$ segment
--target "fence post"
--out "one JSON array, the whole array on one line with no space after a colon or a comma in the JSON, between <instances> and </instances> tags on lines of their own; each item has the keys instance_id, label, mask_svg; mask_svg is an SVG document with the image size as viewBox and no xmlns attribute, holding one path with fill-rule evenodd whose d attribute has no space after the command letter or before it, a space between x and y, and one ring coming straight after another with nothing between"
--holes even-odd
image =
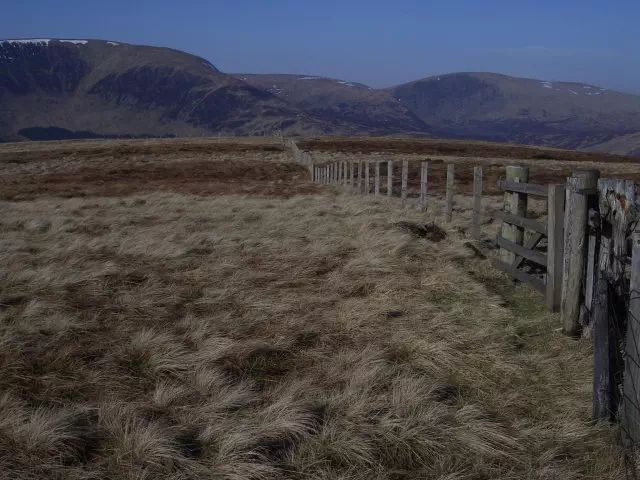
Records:
<instances>
[{"instance_id":1,"label":"fence post","mask_svg":"<svg viewBox=\"0 0 640 480\"><path fill-rule=\"evenodd\" d=\"M348 178L347 169L347 162L345 161L342 162L343 176L343 186L346 187L347 185Z\"/></svg>"},{"instance_id":2,"label":"fence post","mask_svg":"<svg viewBox=\"0 0 640 480\"><path fill-rule=\"evenodd\" d=\"M630 283L630 297L625 344L625 367L623 388L624 396L622 413L623 417L623 428L628 440L633 444L640 442L640 232L635 231L632 238L632 265Z\"/></svg>"},{"instance_id":3,"label":"fence post","mask_svg":"<svg viewBox=\"0 0 640 480\"><path fill-rule=\"evenodd\" d=\"M594 189L598 186L599 170L575 170L567 180L567 185L564 227L564 264L562 280L562 299L560 311L564 333L573 336L579 333L580 323L580 306L583 302L582 289L582 284L585 277L584 263L587 244L588 200L585 189Z\"/></svg>"},{"instance_id":4,"label":"fence post","mask_svg":"<svg viewBox=\"0 0 640 480\"><path fill-rule=\"evenodd\" d=\"M370 161L366 159L365 168L365 183L364 192L366 195L370 194Z\"/></svg>"},{"instance_id":5,"label":"fence post","mask_svg":"<svg viewBox=\"0 0 640 480\"><path fill-rule=\"evenodd\" d=\"M393 194L393 177L394 161L392 160L388 160L387 165L387 196L390 200Z\"/></svg>"},{"instance_id":6,"label":"fence post","mask_svg":"<svg viewBox=\"0 0 640 480\"><path fill-rule=\"evenodd\" d=\"M424 212L427 208L428 183L428 175L429 161L424 159L421 163L421 172L420 195L420 211Z\"/></svg>"},{"instance_id":7,"label":"fence post","mask_svg":"<svg viewBox=\"0 0 640 480\"><path fill-rule=\"evenodd\" d=\"M585 277L584 266L587 243L586 236L588 217L588 198L585 189L597 189L599 170L580 170L572 172L572 177L567 178L566 204L565 211L564 252L562 290L561 315L564 333L574 337L579 331L580 306L583 301L582 291L583 281Z\"/></svg>"},{"instance_id":8,"label":"fence post","mask_svg":"<svg viewBox=\"0 0 640 480\"><path fill-rule=\"evenodd\" d=\"M482 207L483 174L483 170L482 166L474 166L474 179L473 188L474 204L473 209L472 232L472 237L475 239L480 239L481 234L480 223L481 223Z\"/></svg>"},{"instance_id":9,"label":"fence post","mask_svg":"<svg viewBox=\"0 0 640 480\"><path fill-rule=\"evenodd\" d=\"M555 185L551 183L548 187L548 209L547 227L548 236L547 259L547 269L546 302L548 310L553 312L559 310L561 302L563 270L563 251L564 245L563 230L565 214L564 212L565 192L565 186L561 184Z\"/></svg>"},{"instance_id":10,"label":"fence post","mask_svg":"<svg viewBox=\"0 0 640 480\"><path fill-rule=\"evenodd\" d=\"M593 380L592 413L593 420L612 420L614 400L614 382L612 372L612 350L609 317L609 306L608 283L605 271L601 264L597 270L597 275L593 302L594 306L592 314L593 330ZM600 261L606 259L609 255L610 240L602 237L600 247Z\"/></svg>"},{"instance_id":11,"label":"fence post","mask_svg":"<svg viewBox=\"0 0 640 480\"><path fill-rule=\"evenodd\" d=\"M514 192L505 192L504 197L504 210L508 213L526 218L527 202L527 195ZM507 223L503 221L501 230L501 234L503 238L519 245L522 245L524 241L524 229ZM528 183L529 179L529 167L525 166L512 165L506 167L506 180L523 183ZM516 257L514 253L510 252L505 249L501 249L500 254L501 260L510 265L515 261Z\"/></svg>"},{"instance_id":12,"label":"fence post","mask_svg":"<svg viewBox=\"0 0 640 480\"><path fill-rule=\"evenodd\" d=\"M624 300L624 267L627 251L627 233L630 224L636 220L636 181L600 179L598 185L601 231L599 247L598 271L592 313L594 352L593 401L593 420L613 419L618 409L619 399L618 381L622 370L622 360L618 346L622 341L618 336L623 327L623 320L618 317L622 312L619 306ZM625 402L629 400L631 392L624 391ZM633 337L626 339L632 341Z\"/></svg>"},{"instance_id":13,"label":"fence post","mask_svg":"<svg viewBox=\"0 0 640 480\"><path fill-rule=\"evenodd\" d=\"M357 185L357 189L358 193L362 193L363 173L363 164L362 160L358 160L358 172Z\"/></svg>"},{"instance_id":14,"label":"fence post","mask_svg":"<svg viewBox=\"0 0 640 480\"><path fill-rule=\"evenodd\" d=\"M374 193L375 197L378 197L380 193L380 162L376 160L375 165L375 180Z\"/></svg>"},{"instance_id":15,"label":"fence post","mask_svg":"<svg viewBox=\"0 0 640 480\"><path fill-rule=\"evenodd\" d=\"M401 198L403 203L406 203L407 198L408 194L408 172L409 164L408 160L403 160L402 164L401 185Z\"/></svg>"},{"instance_id":16,"label":"fence post","mask_svg":"<svg viewBox=\"0 0 640 480\"><path fill-rule=\"evenodd\" d=\"M455 183L455 165L451 163L447 165L446 193L446 211L445 220L448 224L452 222L452 216L454 195Z\"/></svg>"}]
</instances>

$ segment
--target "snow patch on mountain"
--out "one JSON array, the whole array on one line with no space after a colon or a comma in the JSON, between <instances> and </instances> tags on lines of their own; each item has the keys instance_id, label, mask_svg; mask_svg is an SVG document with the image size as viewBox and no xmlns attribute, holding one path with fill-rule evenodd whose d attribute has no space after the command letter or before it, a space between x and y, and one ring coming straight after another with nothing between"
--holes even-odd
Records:
<instances>
[{"instance_id":1,"label":"snow patch on mountain","mask_svg":"<svg viewBox=\"0 0 640 480\"><path fill-rule=\"evenodd\" d=\"M71 43L77 45L84 45L88 43L88 41L86 40L58 40L62 43Z\"/></svg>"},{"instance_id":2,"label":"snow patch on mountain","mask_svg":"<svg viewBox=\"0 0 640 480\"><path fill-rule=\"evenodd\" d=\"M52 39L7 39L9 40L4 40L0 41L0 43L8 43L29 44L43 44L47 45L51 40Z\"/></svg>"}]
</instances>

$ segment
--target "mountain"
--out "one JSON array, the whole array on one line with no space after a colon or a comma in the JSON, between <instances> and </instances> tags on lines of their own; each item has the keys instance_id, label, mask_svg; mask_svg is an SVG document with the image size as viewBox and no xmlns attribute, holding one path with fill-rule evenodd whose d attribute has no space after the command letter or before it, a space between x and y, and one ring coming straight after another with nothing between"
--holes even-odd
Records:
<instances>
[{"instance_id":1,"label":"mountain","mask_svg":"<svg viewBox=\"0 0 640 480\"><path fill-rule=\"evenodd\" d=\"M0 41L0 141L79 138L166 136L197 136L220 132L225 134L252 135L282 131L288 135L400 135L473 139L640 155L640 97L585 84L536 80L489 73L456 73L427 78L386 89L374 89L362 84L321 77L285 74L226 74L203 58L172 49L98 40L26 39Z\"/></svg>"},{"instance_id":2,"label":"mountain","mask_svg":"<svg viewBox=\"0 0 640 480\"><path fill-rule=\"evenodd\" d=\"M291 134L318 134L331 132L331 126L311 117L273 95L220 71L209 62L199 57L171 49L96 40L29 39L0 41L0 140L38 139L75 137L169 135L188 136L214 132L232 132L236 134L254 134L282 129Z\"/></svg>"},{"instance_id":3,"label":"mountain","mask_svg":"<svg viewBox=\"0 0 640 480\"><path fill-rule=\"evenodd\" d=\"M409 109L396 100L388 91L376 90L362 84L316 76L281 74L235 74L238 78L266 91L274 95L314 117L330 123L338 129L350 128L356 133L365 133L374 135L385 134L426 134L430 128Z\"/></svg>"},{"instance_id":4,"label":"mountain","mask_svg":"<svg viewBox=\"0 0 640 480\"><path fill-rule=\"evenodd\" d=\"M477 139L578 149L596 148L619 137L640 132L640 96L625 94L586 84L562 82L552 82L487 73L457 73L427 78L398 86L385 90L429 125L435 135L448 137Z\"/></svg>"}]
</instances>

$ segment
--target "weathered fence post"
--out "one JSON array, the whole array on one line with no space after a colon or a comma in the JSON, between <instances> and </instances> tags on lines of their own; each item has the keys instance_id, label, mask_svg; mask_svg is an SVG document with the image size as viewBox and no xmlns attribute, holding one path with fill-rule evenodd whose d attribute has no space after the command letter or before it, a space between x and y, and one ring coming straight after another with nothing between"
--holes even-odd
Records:
<instances>
[{"instance_id":1,"label":"weathered fence post","mask_svg":"<svg viewBox=\"0 0 640 480\"><path fill-rule=\"evenodd\" d=\"M563 234L564 218L565 186L562 184L550 184L548 187L548 203L547 232L548 236L547 259L547 269L546 302L548 310L553 312L559 310L561 303L563 270L562 272L564 241Z\"/></svg>"},{"instance_id":2,"label":"weathered fence post","mask_svg":"<svg viewBox=\"0 0 640 480\"><path fill-rule=\"evenodd\" d=\"M390 200L391 199L393 192L393 177L394 161L392 160L388 160L387 163L387 196Z\"/></svg>"},{"instance_id":3,"label":"weathered fence post","mask_svg":"<svg viewBox=\"0 0 640 480\"><path fill-rule=\"evenodd\" d=\"M632 238L632 262L630 282L630 296L625 345L625 367L623 388L624 398L622 413L623 417L623 429L627 438L627 442L636 445L640 442L640 231L634 231Z\"/></svg>"},{"instance_id":4,"label":"weathered fence post","mask_svg":"<svg viewBox=\"0 0 640 480\"><path fill-rule=\"evenodd\" d=\"M408 194L408 172L409 164L408 160L403 160L402 164L401 185L401 198L403 203L406 203L407 198Z\"/></svg>"},{"instance_id":5,"label":"weathered fence post","mask_svg":"<svg viewBox=\"0 0 640 480\"><path fill-rule=\"evenodd\" d=\"M623 341L618 337L623 328L624 319L619 317L624 310L619 307L624 304L624 267L626 260L628 231L632 223L637 221L636 200L636 186L635 181L600 179L598 183L600 218L600 237L598 271L592 313L594 352L593 395L593 420L614 419L619 405L618 383L622 368L622 360L618 346ZM633 394L628 391L624 391L625 402L630 399L626 396ZM633 337L626 337L631 341Z\"/></svg>"},{"instance_id":6,"label":"weathered fence post","mask_svg":"<svg viewBox=\"0 0 640 480\"><path fill-rule=\"evenodd\" d=\"M362 193L363 172L363 164L362 160L358 160L358 172L357 185L357 189L358 193Z\"/></svg>"},{"instance_id":7,"label":"weathered fence post","mask_svg":"<svg viewBox=\"0 0 640 480\"><path fill-rule=\"evenodd\" d=\"M598 183L599 175L599 170L580 170L572 172L572 177L567 178L564 238L564 253L561 308L561 315L564 333L574 337L579 331L580 306L583 302L582 289L585 276L584 266L586 251L586 235L588 219L587 189L594 193Z\"/></svg>"},{"instance_id":8,"label":"weathered fence post","mask_svg":"<svg viewBox=\"0 0 640 480\"><path fill-rule=\"evenodd\" d=\"M474 166L474 173L473 194L474 200L472 226L472 237L475 239L480 239L481 229L480 229L482 210L482 201L483 179L483 170L482 166Z\"/></svg>"},{"instance_id":9,"label":"weathered fence post","mask_svg":"<svg viewBox=\"0 0 640 480\"><path fill-rule=\"evenodd\" d=\"M615 347L610 344L612 339L610 334L608 282L605 270L601 265L597 269L597 273L593 303L592 321L593 343L593 381L592 414L593 420L611 420L613 415L613 407L615 403L612 357L612 351ZM610 240L602 237L600 247L600 261L605 260L609 255Z\"/></svg>"},{"instance_id":10,"label":"weathered fence post","mask_svg":"<svg viewBox=\"0 0 640 480\"><path fill-rule=\"evenodd\" d=\"M527 195L515 192L505 192L504 197L504 210L508 213L526 218L527 204ZM529 179L529 168L525 166L512 165L506 167L506 180L511 182L528 183ZM503 238L519 245L522 245L524 241L524 228L523 228L503 222L501 234ZM505 249L501 249L500 254L502 261L508 264L512 264L515 260L516 256L515 254Z\"/></svg>"},{"instance_id":11,"label":"weathered fence post","mask_svg":"<svg viewBox=\"0 0 640 480\"><path fill-rule=\"evenodd\" d=\"M366 195L370 194L370 161L366 159L365 168L365 183L364 192Z\"/></svg>"},{"instance_id":12,"label":"weathered fence post","mask_svg":"<svg viewBox=\"0 0 640 480\"><path fill-rule=\"evenodd\" d=\"M429 161L424 159L421 163L420 200L420 210L424 212L427 208L428 183L428 175Z\"/></svg>"},{"instance_id":13,"label":"weathered fence post","mask_svg":"<svg viewBox=\"0 0 640 480\"><path fill-rule=\"evenodd\" d=\"M455 182L455 165L451 163L447 165L446 193L446 211L445 220L448 224L452 222L452 217L454 196Z\"/></svg>"},{"instance_id":14,"label":"weathered fence post","mask_svg":"<svg viewBox=\"0 0 640 480\"><path fill-rule=\"evenodd\" d=\"M377 197L380 195L380 162L376 160L375 165L375 179L374 192L374 196Z\"/></svg>"},{"instance_id":15,"label":"weathered fence post","mask_svg":"<svg viewBox=\"0 0 640 480\"><path fill-rule=\"evenodd\" d=\"M351 190L352 189L355 187L354 181L355 162L351 161L349 162L350 168L350 175L348 184Z\"/></svg>"}]
</instances>

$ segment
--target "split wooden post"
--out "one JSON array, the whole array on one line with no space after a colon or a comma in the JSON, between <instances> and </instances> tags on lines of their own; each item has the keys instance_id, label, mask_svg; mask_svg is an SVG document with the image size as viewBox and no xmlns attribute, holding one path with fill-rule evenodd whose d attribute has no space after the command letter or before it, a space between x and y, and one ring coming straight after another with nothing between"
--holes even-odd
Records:
<instances>
[{"instance_id":1,"label":"split wooden post","mask_svg":"<svg viewBox=\"0 0 640 480\"><path fill-rule=\"evenodd\" d=\"M504 210L508 213L522 217L526 217L527 205L527 194L506 191L504 195ZM511 182L528 183L529 179L529 166L511 165L506 167L506 180ZM521 246L524 241L524 228L502 222L501 233L502 237ZM502 261L510 265L515 261L515 254L505 249L500 249L500 257Z\"/></svg>"},{"instance_id":2,"label":"split wooden post","mask_svg":"<svg viewBox=\"0 0 640 480\"><path fill-rule=\"evenodd\" d=\"M409 164L408 160L403 160L402 164L401 185L401 198L403 203L406 203L407 198L408 194L408 172Z\"/></svg>"},{"instance_id":3,"label":"split wooden post","mask_svg":"<svg viewBox=\"0 0 640 480\"><path fill-rule=\"evenodd\" d=\"M420 195L420 211L424 212L427 208L428 182L428 175L429 161L424 159L421 163L421 172Z\"/></svg>"},{"instance_id":4,"label":"split wooden post","mask_svg":"<svg viewBox=\"0 0 640 480\"><path fill-rule=\"evenodd\" d=\"M380 162L376 160L375 165L375 179L374 192L374 196L377 197L380 195Z\"/></svg>"},{"instance_id":5,"label":"split wooden post","mask_svg":"<svg viewBox=\"0 0 640 480\"><path fill-rule=\"evenodd\" d=\"M366 159L365 164L365 181L364 192L366 195L370 194L370 161Z\"/></svg>"},{"instance_id":6,"label":"split wooden post","mask_svg":"<svg viewBox=\"0 0 640 480\"><path fill-rule=\"evenodd\" d=\"M392 198L393 190L393 177L394 161L392 160L388 160L387 165L387 196L390 200Z\"/></svg>"},{"instance_id":7,"label":"split wooden post","mask_svg":"<svg viewBox=\"0 0 640 480\"><path fill-rule=\"evenodd\" d=\"M452 217L454 197L455 183L455 165L451 163L447 165L446 193L446 209L445 220L448 224L452 222Z\"/></svg>"},{"instance_id":8,"label":"split wooden post","mask_svg":"<svg viewBox=\"0 0 640 480\"><path fill-rule=\"evenodd\" d=\"M357 185L357 189L358 193L362 193L363 173L363 164L362 160L358 160L358 172Z\"/></svg>"},{"instance_id":9,"label":"split wooden post","mask_svg":"<svg viewBox=\"0 0 640 480\"><path fill-rule=\"evenodd\" d=\"M565 196L565 186L562 184L550 184L548 187L548 203L547 232L548 236L547 263L546 303L548 310L554 312L560 310L562 292L563 264L563 255L564 245L563 230L565 214L564 210Z\"/></svg>"},{"instance_id":10,"label":"split wooden post","mask_svg":"<svg viewBox=\"0 0 640 480\"><path fill-rule=\"evenodd\" d=\"M587 190L595 191L598 184L599 170L577 170L567 179L565 217L564 222L564 250L561 313L564 334L575 336L579 333L580 306L583 302L583 283L585 276L584 268L587 244L588 203Z\"/></svg>"},{"instance_id":11,"label":"split wooden post","mask_svg":"<svg viewBox=\"0 0 640 480\"><path fill-rule=\"evenodd\" d=\"M581 309L581 322L583 326L591 323L591 317L593 309L593 300L595 289L595 279L597 263L598 231L600 227L600 220L598 208L589 208L588 215L588 240L586 272L585 282L584 303L584 310Z\"/></svg>"},{"instance_id":12,"label":"split wooden post","mask_svg":"<svg viewBox=\"0 0 640 480\"><path fill-rule=\"evenodd\" d=\"M625 367L623 388L624 398L622 411L623 421L623 429L627 442L634 446L640 443L640 232L635 231L632 238L632 262L630 284L630 297L625 344Z\"/></svg>"},{"instance_id":13,"label":"split wooden post","mask_svg":"<svg viewBox=\"0 0 640 480\"><path fill-rule=\"evenodd\" d=\"M474 173L473 194L474 200L472 224L472 237L477 240L480 239L481 233L481 227L480 229L482 210L482 201L483 179L483 170L482 166L474 166Z\"/></svg>"}]
</instances>

